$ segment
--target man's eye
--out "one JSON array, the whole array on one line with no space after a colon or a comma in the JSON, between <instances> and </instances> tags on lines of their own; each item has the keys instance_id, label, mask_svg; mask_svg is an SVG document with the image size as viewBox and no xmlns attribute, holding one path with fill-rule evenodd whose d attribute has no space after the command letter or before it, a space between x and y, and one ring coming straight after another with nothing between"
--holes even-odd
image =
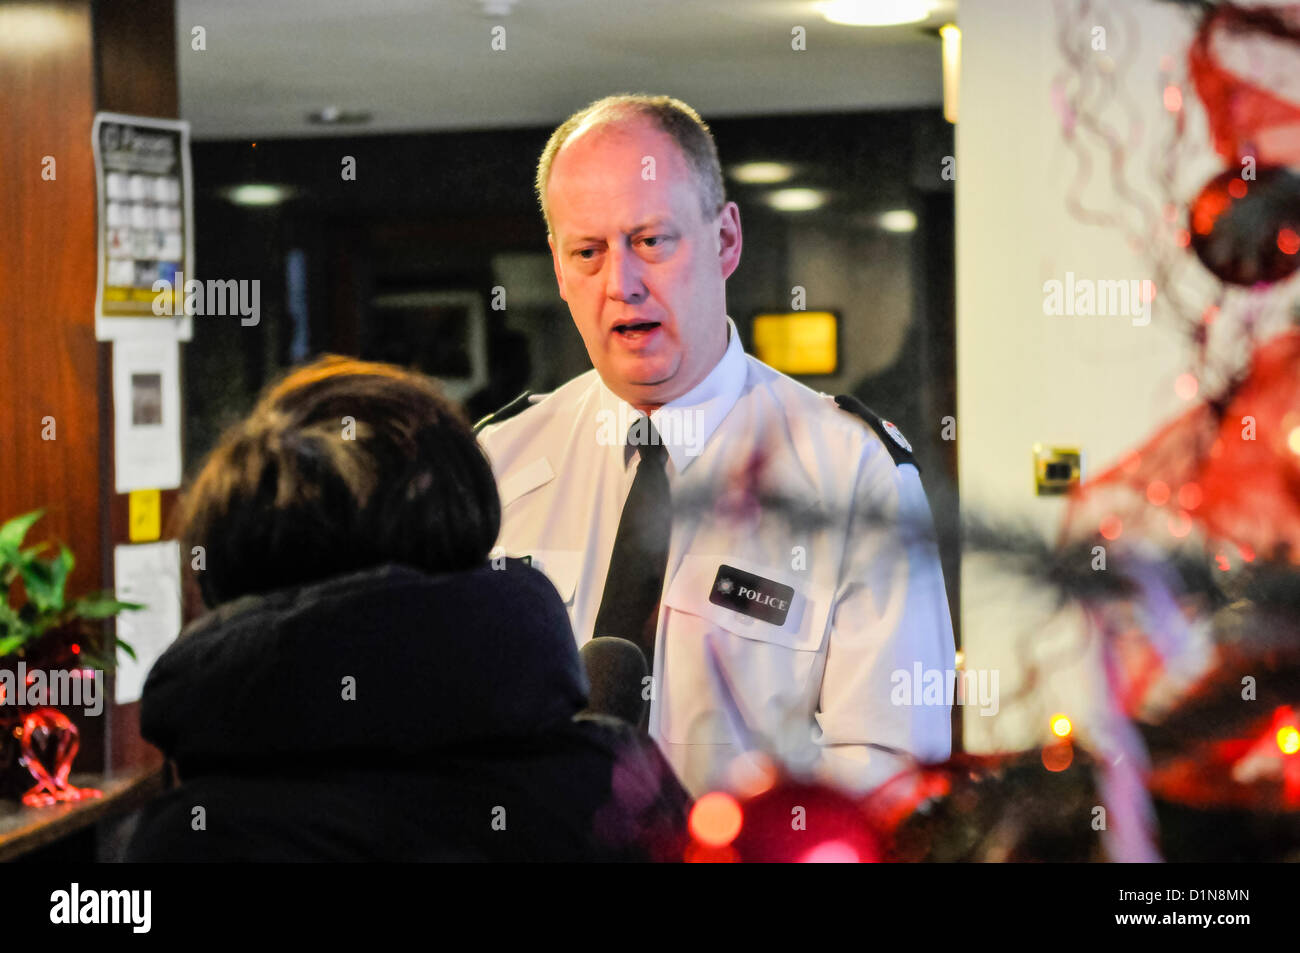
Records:
<instances>
[{"instance_id":1,"label":"man's eye","mask_svg":"<svg viewBox=\"0 0 1300 953\"><path fill-rule=\"evenodd\" d=\"M668 242L668 236L660 235L658 236L649 236L642 241L652 248L659 248ZM657 243L658 244L649 244L652 242Z\"/></svg>"},{"instance_id":2,"label":"man's eye","mask_svg":"<svg viewBox=\"0 0 1300 953\"><path fill-rule=\"evenodd\" d=\"M590 261L592 256L596 253L596 249L590 248L576 250L574 254L582 260L585 261Z\"/></svg>"}]
</instances>

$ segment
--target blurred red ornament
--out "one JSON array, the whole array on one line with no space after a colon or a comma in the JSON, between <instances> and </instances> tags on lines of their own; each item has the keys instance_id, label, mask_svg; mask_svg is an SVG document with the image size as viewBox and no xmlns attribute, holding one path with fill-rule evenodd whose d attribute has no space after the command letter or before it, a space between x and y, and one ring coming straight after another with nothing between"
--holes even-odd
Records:
<instances>
[{"instance_id":1,"label":"blurred red ornament","mask_svg":"<svg viewBox=\"0 0 1300 953\"><path fill-rule=\"evenodd\" d=\"M698 799L692 807L688 823L690 832L695 841L709 848L721 848L731 844L742 828L743 813L736 799L726 792L712 792Z\"/></svg>"},{"instance_id":2,"label":"blurred red ornament","mask_svg":"<svg viewBox=\"0 0 1300 953\"><path fill-rule=\"evenodd\" d=\"M1300 176L1283 167L1261 166L1255 170L1255 180L1243 182L1241 168L1230 168L1211 179L1191 203L1189 211L1191 247L1204 266L1224 282L1246 286L1275 283L1290 276L1300 265L1300 242L1291 243L1285 236L1295 237L1300 226Z\"/></svg>"},{"instance_id":3,"label":"blurred red ornament","mask_svg":"<svg viewBox=\"0 0 1300 953\"><path fill-rule=\"evenodd\" d=\"M38 783L22 797L22 802L29 806L45 806L63 801L101 797L103 792L89 788L77 788L67 783L71 768L79 747L79 732L73 723L59 711L49 708L39 708L24 717L21 732L21 762Z\"/></svg>"},{"instance_id":4,"label":"blurred red ornament","mask_svg":"<svg viewBox=\"0 0 1300 953\"><path fill-rule=\"evenodd\" d=\"M922 805L931 800L947 797L953 791L953 776L968 771L980 770L983 763L973 756L955 755L947 762L938 766L918 766L895 775L868 795L864 803L864 810L876 829L892 837L896 829Z\"/></svg>"},{"instance_id":5,"label":"blurred red ornament","mask_svg":"<svg viewBox=\"0 0 1300 953\"><path fill-rule=\"evenodd\" d=\"M826 785L787 780L742 803L745 823L733 844L745 862L844 862L871 863L883 860L882 841L870 824L857 799Z\"/></svg>"},{"instance_id":6,"label":"blurred red ornament","mask_svg":"<svg viewBox=\"0 0 1300 953\"><path fill-rule=\"evenodd\" d=\"M1213 145L1229 166L1206 184L1190 205L1189 226L1191 245L1201 262L1225 283L1248 286L1274 283L1291 275L1300 265L1300 177L1286 167L1300 166L1300 102L1283 97L1277 87L1294 84L1300 62L1300 5L1244 7L1224 2L1204 16L1188 54L1189 74L1206 109Z\"/></svg>"},{"instance_id":7,"label":"blurred red ornament","mask_svg":"<svg viewBox=\"0 0 1300 953\"><path fill-rule=\"evenodd\" d=\"M1279 96L1279 78L1295 83L1296 57L1300 56L1300 4L1246 7L1224 2L1212 8L1202 20L1188 53L1189 75L1205 108L1215 150L1240 171L1239 159L1252 154L1263 164L1300 165L1300 103ZM1267 80L1269 89L1225 63L1225 59ZM1267 54L1289 44L1280 57Z\"/></svg>"},{"instance_id":8,"label":"blurred red ornament","mask_svg":"<svg viewBox=\"0 0 1300 953\"><path fill-rule=\"evenodd\" d=\"M1074 759L1073 745L1067 740L1063 740L1046 745L1042 748L1041 757L1044 767L1049 771L1059 773L1069 768Z\"/></svg>"},{"instance_id":9,"label":"blurred red ornament","mask_svg":"<svg viewBox=\"0 0 1300 953\"><path fill-rule=\"evenodd\" d=\"M692 841L686 848L684 858L685 863L739 863L739 856L732 846L712 847Z\"/></svg>"},{"instance_id":10,"label":"blurred red ornament","mask_svg":"<svg viewBox=\"0 0 1300 953\"><path fill-rule=\"evenodd\" d=\"M1280 706L1265 721L1258 723L1246 737L1200 744L1187 756L1169 760L1155 769L1151 777L1151 789L1163 799L1199 808L1292 811L1300 810L1300 749L1294 750L1291 731L1300 732L1300 719L1292 706Z\"/></svg>"},{"instance_id":11,"label":"blurred red ornament","mask_svg":"<svg viewBox=\"0 0 1300 953\"><path fill-rule=\"evenodd\" d=\"M1139 464L1131 467L1132 454L1076 489L1066 523L1067 536L1090 535L1102 515L1123 514L1125 528L1156 539L1185 535L1193 522L1199 524L1209 538L1233 542L1246 560L1260 554L1281 562L1300 560L1300 418L1300 331L1288 331L1260 345L1252 356L1246 375L1219 410L1205 401L1161 428L1136 454ZM1169 486L1181 509L1174 513L1151 505L1147 491L1156 480Z\"/></svg>"},{"instance_id":12,"label":"blurred red ornament","mask_svg":"<svg viewBox=\"0 0 1300 953\"><path fill-rule=\"evenodd\" d=\"M884 859L883 841L857 799L828 785L784 778L754 796L737 798L726 792L713 792L698 800L689 822L693 838L684 858L689 862L800 863L835 862L869 863Z\"/></svg>"}]
</instances>

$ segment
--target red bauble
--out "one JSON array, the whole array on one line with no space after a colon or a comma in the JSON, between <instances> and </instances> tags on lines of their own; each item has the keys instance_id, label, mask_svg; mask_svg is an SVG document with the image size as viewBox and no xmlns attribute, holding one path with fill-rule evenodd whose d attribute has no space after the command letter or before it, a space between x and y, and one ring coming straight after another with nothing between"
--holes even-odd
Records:
<instances>
[{"instance_id":1,"label":"red bauble","mask_svg":"<svg viewBox=\"0 0 1300 953\"><path fill-rule=\"evenodd\" d=\"M1240 170L1229 169L1211 179L1192 202L1189 209L1189 229L1192 247L1200 261L1223 282L1247 286L1273 283L1288 277L1300 267L1300 176L1283 167L1259 167L1254 179L1243 179Z\"/></svg>"},{"instance_id":2,"label":"red bauble","mask_svg":"<svg viewBox=\"0 0 1300 953\"><path fill-rule=\"evenodd\" d=\"M732 846L742 862L844 862L859 863L880 862L884 854L881 841L869 822L859 801L826 785L784 779L763 793L741 802L744 822Z\"/></svg>"}]
</instances>

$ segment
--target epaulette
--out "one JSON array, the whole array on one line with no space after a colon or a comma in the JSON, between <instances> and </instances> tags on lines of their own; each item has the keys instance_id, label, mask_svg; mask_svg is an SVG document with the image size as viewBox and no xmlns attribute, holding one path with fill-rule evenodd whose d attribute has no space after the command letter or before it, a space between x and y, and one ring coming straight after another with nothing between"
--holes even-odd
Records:
<instances>
[{"instance_id":1,"label":"epaulette","mask_svg":"<svg viewBox=\"0 0 1300 953\"><path fill-rule=\"evenodd\" d=\"M485 427L505 421L529 408L532 404L532 391L525 391L498 410L484 417L473 426L473 430L476 435Z\"/></svg>"},{"instance_id":2,"label":"epaulette","mask_svg":"<svg viewBox=\"0 0 1300 953\"><path fill-rule=\"evenodd\" d=\"M873 412L852 395L837 395L833 399L839 408L864 420L877 434L897 465L909 464L919 470L912 448L897 426Z\"/></svg>"}]
</instances>

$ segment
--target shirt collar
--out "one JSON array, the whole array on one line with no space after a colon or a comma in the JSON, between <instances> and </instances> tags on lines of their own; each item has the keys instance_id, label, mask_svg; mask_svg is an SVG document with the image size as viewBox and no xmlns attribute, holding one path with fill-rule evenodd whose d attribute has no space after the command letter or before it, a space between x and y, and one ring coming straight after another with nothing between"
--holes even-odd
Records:
<instances>
[{"instance_id":1,"label":"shirt collar","mask_svg":"<svg viewBox=\"0 0 1300 953\"><path fill-rule=\"evenodd\" d=\"M708 441L736 402L742 392L746 377L745 355L734 320L727 316L728 344L720 360L703 380L687 393L655 410L650 418L674 466L676 473L680 475L692 461L701 454ZM602 380L600 385L607 403L612 404L617 416L624 467L629 464L636 448L624 442L631 423L644 414L613 394Z\"/></svg>"}]
</instances>

